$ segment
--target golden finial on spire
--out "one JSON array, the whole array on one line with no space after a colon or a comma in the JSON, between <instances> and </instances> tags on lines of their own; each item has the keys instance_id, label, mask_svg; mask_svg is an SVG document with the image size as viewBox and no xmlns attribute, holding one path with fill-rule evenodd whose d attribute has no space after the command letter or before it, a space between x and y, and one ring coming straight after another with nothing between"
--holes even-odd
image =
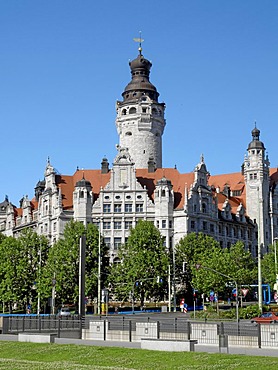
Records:
<instances>
[{"instance_id":1,"label":"golden finial on spire","mask_svg":"<svg viewBox=\"0 0 278 370\"><path fill-rule=\"evenodd\" d=\"M139 31L139 33L140 37L138 38L133 38L133 42L134 41L139 43L139 47L138 50L141 56L142 52L142 42L144 42L144 38L143 40L141 36L141 31Z\"/></svg>"}]
</instances>

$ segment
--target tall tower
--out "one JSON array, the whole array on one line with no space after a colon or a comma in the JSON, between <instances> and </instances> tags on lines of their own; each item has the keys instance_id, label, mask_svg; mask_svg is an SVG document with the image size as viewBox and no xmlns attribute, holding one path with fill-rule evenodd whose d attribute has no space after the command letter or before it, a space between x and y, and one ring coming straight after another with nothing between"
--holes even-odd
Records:
<instances>
[{"instance_id":1,"label":"tall tower","mask_svg":"<svg viewBox=\"0 0 278 370\"><path fill-rule=\"evenodd\" d=\"M258 237L260 244L266 247L271 243L270 226L268 211L269 205L269 162L268 157L265 153L265 148L263 142L260 141L260 131L255 127L252 131L253 140L249 143L247 151L248 152L244 160L244 175L246 187L246 210L249 217L258 224Z\"/></svg>"},{"instance_id":2,"label":"tall tower","mask_svg":"<svg viewBox=\"0 0 278 370\"><path fill-rule=\"evenodd\" d=\"M116 107L117 112L116 125L119 136L119 145L128 149L136 168L148 168L148 163L150 159L155 162L156 168L162 168L162 136L166 122L164 116L165 104L158 102L159 94L154 86L149 80L150 71L152 64L142 54L141 42L140 41L139 54L136 59L129 63L131 71L132 79L122 94L123 101L118 101Z\"/></svg>"}]
</instances>

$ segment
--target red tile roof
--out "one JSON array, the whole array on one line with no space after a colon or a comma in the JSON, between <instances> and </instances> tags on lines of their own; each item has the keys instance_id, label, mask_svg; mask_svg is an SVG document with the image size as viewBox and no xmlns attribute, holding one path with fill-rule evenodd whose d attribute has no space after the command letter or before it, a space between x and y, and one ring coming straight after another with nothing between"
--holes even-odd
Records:
<instances>
[{"instance_id":1,"label":"red tile roof","mask_svg":"<svg viewBox=\"0 0 278 370\"><path fill-rule=\"evenodd\" d=\"M164 177L171 181L175 195L175 209L182 209L184 204L184 199L185 189L189 190L194 180L194 172L182 174L176 169L172 168L159 168L153 173L149 173L147 169L136 169L136 176L139 183L147 188L149 197L153 199L155 187L158 180ZM101 170L77 170L72 176L68 175L56 175L56 182L62 193L62 203L64 209L73 209L73 193L76 182L82 179L83 177L91 182L93 193L97 199L101 188L104 188L110 180L110 172L102 175ZM241 202L246 209L246 197L244 177L240 172L234 173L210 176L208 184L216 189L215 194L218 199L219 210L221 209L227 197L222 192L227 184L231 191L239 190L242 191L241 196L231 196L229 202L232 208L232 212L236 213L237 208ZM270 176L271 184L278 181L278 169L273 167L270 171ZM31 202L34 209L37 209L38 203L34 197ZM17 215L22 215L22 209L16 208Z\"/></svg>"}]
</instances>

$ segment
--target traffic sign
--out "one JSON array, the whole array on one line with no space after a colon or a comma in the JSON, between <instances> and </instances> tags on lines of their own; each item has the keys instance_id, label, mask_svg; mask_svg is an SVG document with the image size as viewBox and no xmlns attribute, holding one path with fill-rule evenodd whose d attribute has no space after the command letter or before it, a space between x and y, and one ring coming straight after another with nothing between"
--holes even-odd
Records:
<instances>
[{"instance_id":1,"label":"traffic sign","mask_svg":"<svg viewBox=\"0 0 278 370\"><path fill-rule=\"evenodd\" d=\"M249 289L245 288L244 288L241 290L244 297L246 297L246 296L249 291Z\"/></svg>"}]
</instances>

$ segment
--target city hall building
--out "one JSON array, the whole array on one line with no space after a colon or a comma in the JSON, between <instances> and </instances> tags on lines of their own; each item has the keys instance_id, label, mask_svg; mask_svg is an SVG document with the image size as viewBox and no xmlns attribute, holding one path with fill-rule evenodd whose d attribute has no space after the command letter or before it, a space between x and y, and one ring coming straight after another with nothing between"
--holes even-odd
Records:
<instances>
[{"instance_id":1,"label":"city hall building","mask_svg":"<svg viewBox=\"0 0 278 370\"><path fill-rule=\"evenodd\" d=\"M141 54L143 49L139 48L139 56L129 63L132 77L122 93L122 100L116 102L116 126L119 138L116 157L111 165L105 157L100 164L100 168L78 170L71 176L58 174L48 159L44 173L44 179L36 184L33 200L23 196L18 209L6 198L0 205L0 229L3 234L16 237L25 228L32 228L38 233L46 236L52 244L63 236L65 225L72 219L86 224L97 223L106 244L109 245L111 263L117 259L117 250L128 238L131 229L140 220L152 221L165 238L165 247L168 248L177 243L180 238L192 232L202 232L215 238L224 249L240 240L256 257L258 249L258 239L262 247L263 254L278 235L278 192L276 185L278 178L278 170L271 168L264 144L260 139L260 131L255 126L246 142L250 141L240 172L214 176L209 174L203 155L191 173L181 173L175 168L164 168L162 162L162 138L166 122L164 117L166 104L159 102L159 94L156 88L150 81L149 77L152 64Z\"/></svg>"}]
</instances>

